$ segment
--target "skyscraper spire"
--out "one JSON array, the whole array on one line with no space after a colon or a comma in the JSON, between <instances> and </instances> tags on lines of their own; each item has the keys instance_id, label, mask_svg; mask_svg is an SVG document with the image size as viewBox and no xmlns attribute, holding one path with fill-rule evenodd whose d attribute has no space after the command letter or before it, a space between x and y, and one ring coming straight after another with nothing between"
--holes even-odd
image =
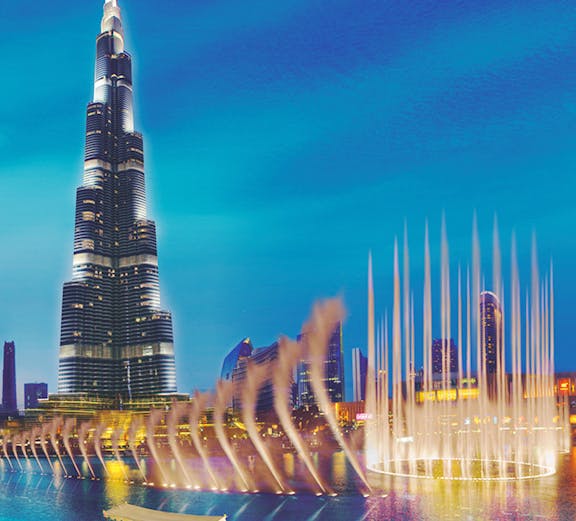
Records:
<instances>
[{"instance_id":1,"label":"skyscraper spire","mask_svg":"<svg viewBox=\"0 0 576 521\"><path fill-rule=\"evenodd\" d=\"M171 314L161 309L155 223L147 218L143 142L141 134L134 130L132 91L132 66L130 54L125 53L120 9L116 0L106 0L100 33L96 41L96 58L93 102L88 105L87 112L84 179L77 192L72 280L64 284L63 294L58 383L58 394L87 393L94 396L128 399L176 392L176 383Z\"/></svg>"},{"instance_id":2,"label":"skyscraper spire","mask_svg":"<svg viewBox=\"0 0 576 521\"><path fill-rule=\"evenodd\" d=\"M116 0L106 0L104 7L104 12L101 24L101 32L103 33L112 31L116 34L114 39L117 46L114 50L115 53L123 52L124 46L123 35L124 37L121 15L121 11Z\"/></svg>"}]
</instances>

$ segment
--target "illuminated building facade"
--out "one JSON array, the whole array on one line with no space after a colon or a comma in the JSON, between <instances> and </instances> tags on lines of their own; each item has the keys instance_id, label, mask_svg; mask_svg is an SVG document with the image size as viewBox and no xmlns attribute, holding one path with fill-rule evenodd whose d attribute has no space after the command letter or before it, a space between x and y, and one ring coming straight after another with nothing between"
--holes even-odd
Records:
<instances>
[{"instance_id":1,"label":"illuminated building facade","mask_svg":"<svg viewBox=\"0 0 576 521\"><path fill-rule=\"evenodd\" d=\"M253 347L250 338L244 338L241 342L236 345L234 349L226 356L222 365L220 378L225 381L229 381L233 379L234 375L238 368L240 360L251 356L254 348Z\"/></svg>"},{"instance_id":2,"label":"illuminated building facade","mask_svg":"<svg viewBox=\"0 0 576 521\"><path fill-rule=\"evenodd\" d=\"M342 330L342 325L340 322L330 337L328 345L326 360L324 362L325 372L324 384L331 402L335 403L344 401L344 372ZM297 387L298 407L308 407L316 404L310 379L310 369L308 360L301 360L297 366ZM306 337L301 335L297 338L299 342L306 342Z\"/></svg>"},{"instance_id":3,"label":"illuminated building facade","mask_svg":"<svg viewBox=\"0 0 576 521\"><path fill-rule=\"evenodd\" d=\"M432 346L432 371L433 375L441 375L445 373L449 373L456 374L458 371L458 350L456 345L452 339L433 339Z\"/></svg>"},{"instance_id":4,"label":"illuminated building facade","mask_svg":"<svg viewBox=\"0 0 576 521\"><path fill-rule=\"evenodd\" d=\"M480 333L482 370L485 374L488 395L492 398L497 395L497 376L502 347L502 312L500 302L498 297L495 293L488 291L483 291L480 295Z\"/></svg>"},{"instance_id":5,"label":"illuminated building facade","mask_svg":"<svg viewBox=\"0 0 576 521\"><path fill-rule=\"evenodd\" d=\"M83 184L77 190L72 280L64 284L63 293L58 382L58 395L84 393L96 397L127 400L177 392L171 314L161 309L155 223L147 218L143 144L142 135L134 130L132 71L131 57L124 49L124 37L120 9L116 0L106 0L100 33L96 41L96 59L93 103L88 103Z\"/></svg>"},{"instance_id":6,"label":"illuminated building facade","mask_svg":"<svg viewBox=\"0 0 576 521\"><path fill-rule=\"evenodd\" d=\"M3 359L3 371L2 406L2 412L4 415L8 415L17 413L16 378L15 361L15 342L4 342Z\"/></svg>"},{"instance_id":7,"label":"illuminated building facade","mask_svg":"<svg viewBox=\"0 0 576 521\"><path fill-rule=\"evenodd\" d=\"M254 349L249 338L246 338L237 345L226 357L223 364L221 372L221 379L234 382L234 391L232 401L232 408L237 413L242 410L242 394L247 379L248 363L270 367L269 378L266 379L258 389L258 395L256 405L256 415L260 418L274 413L274 392L272 380L272 369L279 355L279 343L275 342L269 346Z\"/></svg>"},{"instance_id":8,"label":"illuminated building facade","mask_svg":"<svg viewBox=\"0 0 576 521\"><path fill-rule=\"evenodd\" d=\"M365 400L366 381L367 369L367 357L364 356L360 348L352 348L352 363L353 385L353 401L357 402Z\"/></svg>"}]
</instances>

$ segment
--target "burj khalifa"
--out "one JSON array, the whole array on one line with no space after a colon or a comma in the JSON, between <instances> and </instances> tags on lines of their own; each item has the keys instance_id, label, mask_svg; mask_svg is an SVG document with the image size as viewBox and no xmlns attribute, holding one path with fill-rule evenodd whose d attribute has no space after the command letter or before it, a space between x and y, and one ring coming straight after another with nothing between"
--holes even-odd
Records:
<instances>
[{"instance_id":1,"label":"burj khalifa","mask_svg":"<svg viewBox=\"0 0 576 521\"><path fill-rule=\"evenodd\" d=\"M124 48L124 36L121 13L117 0L106 0L100 33L96 40L96 57L93 101L87 107L85 153L83 183L77 190L72 280L63 285L58 382L58 395L83 394L97 397L127 400L177 393L171 314L161 307L155 222L147 217L143 142L142 135L134 129L132 59Z\"/></svg>"}]
</instances>

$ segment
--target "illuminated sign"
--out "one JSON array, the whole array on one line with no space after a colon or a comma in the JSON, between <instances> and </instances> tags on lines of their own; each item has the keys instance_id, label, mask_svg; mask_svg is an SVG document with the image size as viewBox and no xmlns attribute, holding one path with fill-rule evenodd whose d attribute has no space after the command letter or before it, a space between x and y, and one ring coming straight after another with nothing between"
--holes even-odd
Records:
<instances>
[{"instance_id":1,"label":"illuminated sign","mask_svg":"<svg viewBox=\"0 0 576 521\"><path fill-rule=\"evenodd\" d=\"M565 378L558 380L558 388L560 392L565 394L569 393L570 389L570 379L566 378Z\"/></svg>"},{"instance_id":2,"label":"illuminated sign","mask_svg":"<svg viewBox=\"0 0 576 521\"><path fill-rule=\"evenodd\" d=\"M456 389L448 389L444 390L438 390L437 393L437 399L440 401L452 401L456 400L457 396L457 392Z\"/></svg>"}]
</instances>

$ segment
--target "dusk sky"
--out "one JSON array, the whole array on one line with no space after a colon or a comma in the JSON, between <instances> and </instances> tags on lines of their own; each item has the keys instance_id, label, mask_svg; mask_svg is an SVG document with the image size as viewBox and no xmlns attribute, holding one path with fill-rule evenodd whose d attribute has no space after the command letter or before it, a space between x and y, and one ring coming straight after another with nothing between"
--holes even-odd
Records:
<instances>
[{"instance_id":1,"label":"dusk sky","mask_svg":"<svg viewBox=\"0 0 576 521\"><path fill-rule=\"evenodd\" d=\"M136 128L144 133L149 214L157 222L162 304L173 312L179 391L213 388L226 352L247 335L256 347L271 344L281 333L295 337L316 299L342 295L349 314L344 329L348 397L352 346L366 347L366 275L368 251L374 255L378 314L391 305L392 250L395 236L401 237L407 222L415 294L420 295L424 226L429 220L434 268L438 273L440 222L445 212L453 271L469 263L473 213L477 212L484 265L490 263L493 219L497 213L507 280L511 233L517 234L523 283L528 282L531 235L536 234L542 272L553 259L556 285L557 369L575 370L574 312L576 239L576 6L569 0L402 1L372 0L119 0L135 69ZM16 340L18 393L27 381L45 381L56 391L62 283L71 277L75 191L82 179L86 103L91 101L95 44L102 12L102 0L21 1L0 3L2 72L0 118L0 339Z\"/></svg>"}]
</instances>

